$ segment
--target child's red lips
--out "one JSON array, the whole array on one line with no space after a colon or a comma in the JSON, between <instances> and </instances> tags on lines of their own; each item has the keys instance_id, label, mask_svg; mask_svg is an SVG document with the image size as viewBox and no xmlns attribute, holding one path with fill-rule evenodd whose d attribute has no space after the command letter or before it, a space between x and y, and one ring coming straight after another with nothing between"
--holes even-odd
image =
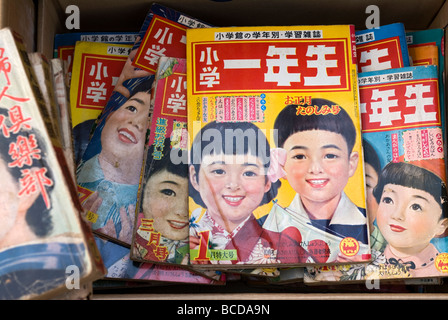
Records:
<instances>
[{"instance_id":1,"label":"child's red lips","mask_svg":"<svg viewBox=\"0 0 448 320\"><path fill-rule=\"evenodd\" d=\"M390 229L395 232L402 232L406 230L406 228L396 225L392 224L390 224Z\"/></svg>"},{"instance_id":2,"label":"child's red lips","mask_svg":"<svg viewBox=\"0 0 448 320\"><path fill-rule=\"evenodd\" d=\"M222 196L224 200L227 204L228 204L232 206L238 206L242 201L245 197L243 196L236 196L224 195Z\"/></svg>"},{"instance_id":3,"label":"child's red lips","mask_svg":"<svg viewBox=\"0 0 448 320\"><path fill-rule=\"evenodd\" d=\"M330 180L326 179L308 179L306 180L309 185L314 188L321 188L325 186L328 182Z\"/></svg>"},{"instance_id":4,"label":"child's red lips","mask_svg":"<svg viewBox=\"0 0 448 320\"><path fill-rule=\"evenodd\" d=\"M182 229L188 226L189 226L189 222L180 221L172 220L168 220L168 222L172 228L177 229Z\"/></svg>"},{"instance_id":5,"label":"child's red lips","mask_svg":"<svg viewBox=\"0 0 448 320\"><path fill-rule=\"evenodd\" d=\"M126 143L131 143L136 144L138 141L134 133L131 131L125 128L123 128L118 130L119 138L122 141Z\"/></svg>"}]
</instances>

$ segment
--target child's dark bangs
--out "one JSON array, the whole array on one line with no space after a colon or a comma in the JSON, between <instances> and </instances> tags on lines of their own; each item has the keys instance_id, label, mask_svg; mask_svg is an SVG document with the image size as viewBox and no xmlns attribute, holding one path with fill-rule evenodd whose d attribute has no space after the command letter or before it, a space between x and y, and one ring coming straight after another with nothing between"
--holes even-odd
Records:
<instances>
[{"instance_id":1,"label":"child's dark bangs","mask_svg":"<svg viewBox=\"0 0 448 320\"><path fill-rule=\"evenodd\" d=\"M268 165L270 152L269 144L263 132L252 123L240 122L242 123L211 123L203 128L200 138L196 139L193 148L192 160L196 159L198 165L202 158L207 155L218 155L222 154L229 155L244 155L249 154L259 158L265 166Z\"/></svg>"},{"instance_id":2,"label":"child's dark bangs","mask_svg":"<svg viewBox=\"0 0 448 320\"><path fill-rule=\"evenodd\" d=\"M349 152L351 152L356 140L356 130L352 120L345 110L342 107L337 114L314 114L314 113L303 115L297 114L298 110L301 106L297 105L287 105L278 116L274 124L275 134L279 147L283 147L286 140L292 135L298 132L316 130L320 130L332 132L342 135L347 143ZM321 112L323 106L337 105L330 101L322 99L312 99L312 105L318 107L317 112Z\"/></svg>"},{"instance_id":3,"label":"child's dark bangs","mask_svg":"<svg viewBox=\"0 0 448 320\"><path fill-rule=\"evenodd\" d=\"M384 179L382 183L383 189L386 184L393 184L415 189L422 190L431 194L438 203L441 204L441 197L446 195L446 188L442 182L441 179L431 172L424 169L423 168L406 163L396 163L386 166L384 169L380 179Z\"/></svg>"}]
</instances>

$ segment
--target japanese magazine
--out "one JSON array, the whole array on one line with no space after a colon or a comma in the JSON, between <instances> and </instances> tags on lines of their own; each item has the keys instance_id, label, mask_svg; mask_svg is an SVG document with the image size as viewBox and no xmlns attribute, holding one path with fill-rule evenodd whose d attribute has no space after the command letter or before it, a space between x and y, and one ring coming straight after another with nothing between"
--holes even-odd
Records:
<instances>
[{"instance_id":1,"label":"japanese magazine","mask_svg":"<svg viewBox=\"0 0 448 320\"><path fill-rule=\"evenodd\" d=\"M371 263L315 268L307 268L305 274L305 282L310 283L322 281L390 280L423 279L444 277L448 276L447 199L445 165L439 100L437 66L427 65L363 73L359 74L359 85L362 120L362 133L365 155L365 161L367 212L369 217L372 258Z\"/></svg>"},{"instance_id":2,"label":"japanese magazine","mask_svg":"<svg viewBox=\"0 0 448 320\"><path fill-rule=\"evenodd\" d=\"M419 45L417 46L408 46L409 55L411 60L411 66L426 65L434 65L438 66L438 47L435 45Z\"/></svg>"},{"instance_id":3,"label":"japanese magazine","mask_svg":"<svg viewBox=\"0 0 448 320\"><path fill-rule=\"evenodd\" d=\"M138 35L138 32L74 32L70 33L66 33L56 34L54 38L54 49L53 58L59 58L63 61L65 74L66 74L65 79L67 87L70 87L76 42L80 41L89 42L95 42L112 43L126 45L133 45L137 39Z\"/></svg>"},{"instance_id":4,"label":"japanese magazine","mask_svg":"<svg viewBox=\"0 0 448 320\"><path fill-rule=\"evenodd\" d=\"M98 118L112 93L118 79L128 58L132 45L124 44L115 44L99 42L92 42L78 41L74 49L70 90L70 103L75 161L78 164L87 146L97 118Z\"/></svg>"},{"instance_id":5,"label":"japanese magazine","mask_svg":"<svg viewBox=\"0 0 448 320\"><path fill-rule=\"evenodd\" d=\"M95 236L96 242L103 258L104 263L107 269L107 273L104 278L105 279L120 281L126 280L143 282L187 283L209 285L223 285L226 281L226 275L223 273L211 271L207 273L190 270L174 265L135 261L130 258L130 253L129 248L108 240L99 236Z\"/></svg>"},{"instance_id":6,"label":"japanese magazine","mask_svg":"<svg viewBox=\"0 0 448 320\"><path fill-rule=\"evenodd\" d=\"M64 149L61 132L59 119L60 119L59 109L56 101L53 81L53 77L50 64L46 57L42 54L38 52L31 53L28 53L30 62L37 80L38 85L42 96L46 112L43 113L45 117L48 117L46 121L51 129L49 129L60 147Z\"/></svg>"},{"instance_id":7,"label":"japanese magazine","mask_svg":"<svg viewBox=\"0 0 448 320\"><path fill-rule=\"evenodd\" d=\"M1 126L1 162L3 178L2 205L3 209L2 232L0 238L0 299L47 299L65 294L71 289L82 286L102 277L104 272L101 258L95 255L96 244L90 241L92 234L82 222L80 215L81 207L73 185L67 182L67 175L63 164L64 158L59 156L57 145L53 145L54 138L49 133L41 111L46 109L38 105L45 103L27 53L20 38L16 37L9 28L0 30L0 48L3 66L0 80L2 89Z\"/></svg>"},{"instance_id":8,"label":"japanese magazine","mask_svg":"<svg viewBox=\"0 0 448 320\"><path fill-rule=\"evenodd\" d=\"M36 52L27 54L38 85L40 97L44 100L40 104L41 112L47 125L47 129L52 139L53 147L56 148L59 161L67 177L67 180L70 186L75 186L74 180L75 168L72 155L71 132L68 132L64 127L67 123L63 113L63 109L60 108L59 101L57 97L53 69L53 64L41 53ZM70 134L70 137L64 136L65 133Z\"/></svg>"},{"instance_id":9,"label":"japanese magazine","mask_svg":"<svg viewBox=\"0 0 448 320\"><path fill-rule=\"evenodd\" d=\"M41 109L42 114L54 146L58 150L59 161L67 175L67 179L71 186L74 185L74 166L71 155L73 149L68 137L63 134L68 133L66 129L63 132L63 128L66 124L66 119L64 119L63 112L59 105L59 101L56 95L56 89L52 63L42 54L38 52L33 53L28 53L28 57L36 79L39 90L40 97L42 98L42 103L39 104Z\"/></svg>"},{"instance_id":10,"label":"japanese magazine","mask_svg":"<svg viewBox=\"0 0 448 320\"><path fill-rule=\"evenodd\" d=\"M64 80L65 73L64 72L62 60L58 58L54 58L50 60L53 77L55 98L59 110L60 120L59 122L60 126L61 139L65 156L66 158L73 181L75 181L75 169L74 148L72 134L72 127L69 97L69 93Z\"/></svg>"},{"instance_id":11,"label":"japanese magazine","mask_svg":"<svg viewBox=\"0 0 448 320\"><path fill-rule=\"evenodd\" d=\"M211 26L202 21L177 11L156 3L153 3L151 7L150 18L145 21L144 27L146 31L144 35L132 61L132 65L137 68L147 71L154 75L157 71L157 68L160 57L164 57L186 58L186 30L192 28L206 28Z\"/></svg>"},{"instance_id":12,"label":"japanese magazine","mask_svg":"<svg viewBox=\"0 0 448 320\"><path fill-rule=\"evenodd\" d=\"M444 140L444 147L446 152L447 133L446 130L446 119L445 82L446 84L445 77L445 44L444 29L427 29L429 30L424 30L409 32L406 33L408 48L410 53L417 48L421 46L437 46L438 50L438 60L437 58L438 66L439 93L440 99L440 104L442 127L443 134Z\"/></svg>"},{"instance_id":13,"label":"japanese magazine","mask_svg":"<svg viewBox=\"0 0 448 320\"><path fill-rule=\"evenodd\" d=\"M284 267L339 263L339 257L364 262L371 260L365 204L363 159L358 98L354 26L349 25L312 26L187 29L187 72L189 159L190 262L194 268L225 268L232 269L266 267Z\"/></svg>"},{"instance_id":14,"label":"japanese magazine","mask_svg":"<svg viewBox=\"0 0 448 320\"><path fill-rule=\"evenodd\" d=\"M378 28L356 31L356 48L358 59L358 73L372 71L384 70L388 69L406 67L410 66L408 48L406 40L406 34L404 25L401 23L395 23L393 24L384 25Z\"/></svg>"},{"instance_id":15,"label":"japanese magazine","mask_svg":"<svg viewBox=\"0 0 448 320\"><path fill-rule=\"evenodd\" d=\"M185 29L192 27L203 27L204 24L179 12L153 3L143 23L137 39L130 53L120 76L108 101L99 117L95 128L78 166L76 175L77 179L79 195L87 212L87 220L91 222L94 232L126 246L131 247L135 213L137 203L139 183L141 179L142 165L149 122L151 94L155 72L144 68L142 63L135 66L140 56L146 62L146 66L157 66L158 58L170 52L169 48L175 47L179 54L185 55L185 30L181 33L178 25ZM138 52L144 45L146 51L142 53ZM160 25L161 20L165 21Z\"/></svg>"},{"instance_id":16,"label":"japanese magazine","mask_svg":"<svg viewBox=\"0 0 448 320\"><path fill-rule=\"evenodd\" d=\"M185 59L161 57L158 63L158 71L155 77L153 94L152 117L149 137L144 160L143 158L144 170L142 176L141 186L139 190L131 254L132 260L161 263L189 265L189 257L188 228L189 224L188 209L188 164L181 160L187 146L187 132L186 63Z\"/></svg>"}]
</instances>

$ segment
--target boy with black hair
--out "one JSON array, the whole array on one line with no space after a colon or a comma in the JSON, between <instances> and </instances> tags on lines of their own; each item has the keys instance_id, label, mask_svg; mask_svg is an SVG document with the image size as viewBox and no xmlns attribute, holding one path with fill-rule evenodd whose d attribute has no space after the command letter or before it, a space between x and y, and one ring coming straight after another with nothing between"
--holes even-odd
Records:
<instances>
[{"instance_id":1,"label":"boy with black hair","mask_svg":"<svg viewBox=\"0 0 448 320\"><path fill-rule=\"evenodd\" d=\"M284 172L284 177L297 194L287 208L275 206L268 216L263 227L274 231L279 231L292 225L297 227L301 233L304 246L310 250L310 241L321 239L327 243L326 253L314 257L314 261L325 262L336 262L340 240L346 238L352 238L359 243L368 245L368 238L367 221L365 209L357 207L349 198L344 191L348 181L356 172L359 159L359 153L353 149L356 141L356 129L350 116L344 109L333 102L323 99L312 99L309 105L288 105L279 114L274 124L278 147L283 149L286 159L282 165ZM322 235L319 239L307 237L311 229ZM333 238L334 248L327 240Z\"/></svg>"}]
</instances>

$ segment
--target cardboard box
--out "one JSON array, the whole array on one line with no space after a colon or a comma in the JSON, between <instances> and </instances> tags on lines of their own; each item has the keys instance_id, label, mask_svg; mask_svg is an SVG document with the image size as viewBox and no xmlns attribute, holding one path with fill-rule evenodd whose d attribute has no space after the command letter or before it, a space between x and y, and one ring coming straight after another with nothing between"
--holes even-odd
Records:
<instances>
[{"instance_id":1,"label":"cardboard box","mask_svg":"<svg viewBox=\"0 0 448 320\"><path fill-rule=\"evenodd\" d=\"M36 21L35 16L35 5L33 0L18 0L14 1L8 0L0 0L0 28L9 27L14 31L20 34L24 41L27 50L31 51L35 51L35 25Z\"/></svg>"}]
</instances>

